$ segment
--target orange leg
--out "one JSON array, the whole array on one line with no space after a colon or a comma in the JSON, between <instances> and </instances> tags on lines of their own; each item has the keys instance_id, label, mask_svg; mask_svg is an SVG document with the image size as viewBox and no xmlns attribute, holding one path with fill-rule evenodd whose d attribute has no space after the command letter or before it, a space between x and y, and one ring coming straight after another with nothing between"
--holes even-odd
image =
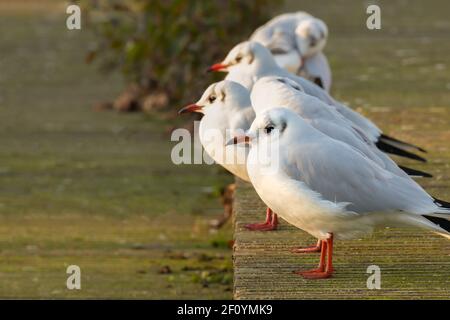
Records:
<instances>
[{"instance_id":1,"label":"orange leg","mask_svg":"<svg viewBox=\"0 0 450 320\"><path fill-rule=\"evenodd\" d=\"M296 248L292 249L292 252L295 253L311 253L320 252L321 250L322 242L323 241L319 239L316 245L304 248Z\"/></svg>"},{"instance_id":2,"label":"orange leg","mask_svg":"<svg viewBox=\"0 0 450 320\"><path fill-rule=\"evenodd\" d=\"M334 270L332 265L333 245L333 235L331 232L326 240L322 241L321 252L320 260L318 268L312 270L306 271L297 271L296 273L301 275L307 279L322 279L331 277Z\"/></svg>"},{"instance_id":3,"label":"orange leg","mask_svg":"<svg viewBox=\"0 0 450 320\"><path fill-rule=\"evenodd\" d=\"M267 208L266 213L266 221L263 223L248 224L245 227L250 230L269 231L278 229L277 228L278 222L278 218L276 213L272 213L274 212L269 208Z\"/></svg>"}]
</instances>

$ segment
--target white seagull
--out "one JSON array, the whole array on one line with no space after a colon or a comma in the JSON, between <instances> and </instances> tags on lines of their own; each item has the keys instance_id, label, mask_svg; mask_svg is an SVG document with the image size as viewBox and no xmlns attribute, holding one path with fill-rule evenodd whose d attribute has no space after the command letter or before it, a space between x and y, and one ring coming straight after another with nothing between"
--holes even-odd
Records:
<instances>
[{"instance_id":1,"label":"white seagull","mask_svg":"<svg viewBox=\"0 0 450 320\"><path fill-rule=\"evenodd\" d=\"M260 43L270 50L275 60L279 66L294 74L299 74L321 86L329 93L331 86L331 71L327 59L322 51L326 44L328 36L328 29L325 23L321 20L316 18L305 12L297 12L282 15L275 17L255 31L250 38L251 41L255 41Z\"/></svg>"},{"instance_id":2,"label":"white seagull","mask_svg":"<svg viewBox=\"0 0 450 320\"><path fill-rule=\"evenodd\" d=\"M331 138L315 129L293 111L285 108L278 108L268 110L257 116L247 133L233 138L227 143L234 144L244 142L252 144L247 161L247 168L250 179L258 194L265 203L288 222L319 239L318 246L307 248L300 252L322 251L318 269L296 272L308 279L329 278L333 273L332 256L334 239L349 239L359 237L371 232L377 227L388 226L410 226L421 227L435 232L450 239L450 204L432 197L411 179L404 178L385 170L356 149L342 142ZM267 154L264 162L259 161L260 149L269 144L278 148L265 149L270 151L277 150ZM278 166L272 168L273 163ZM275 158L279 160L270 162Z\"/></svg>"},{"instance_id":3,"label":"white seagull","mask_svg":"<svg viewBox=\"0 0 450 320\"><path fill-rule=\"evenodd\" d=\"M292 80L287 78L274 76L260 78L254 85L251 94L251 101L256 114L260 113L275 106L281 106L292 110L298 114L312 126L323 133L333 138L353 146L379 165L385 169L393 173L404 177L408 174L415 177L432 177L428 173L406 167L400 167L390 158L373 144L366 136L363 132L356 127L347 119L338 112L334 106L326 104L317 98L305 93L303 88L298 84Z\"/></svg>"},{"instance_id":4,"label":"white seagull","mask_svg":"<svg viewBox=\"0 0 450 320\"><path fill-rule=\"evenodd\" d=\"M247 131L255 118L255 114L250 102L250 94L247 89L235 82L225 80L220 82L211 84L196 103L187 106L179 110L179 114L195 112L203 114L199 128L199 138L202 145L207 153L212 159L234 175L245 181L250 182L247 172L246 163L249 149L245 147L227 146L226 143L230 137L239 133ZM262 223L250 224L245 226L251 230L260 230L264 231L275 230L278 224L278 217L267 207L266 214L266 221Z\"/></svg>"},{"instance_id":5,"label":"white seagull","mask_svg":"<svg viewBox=\"0 0 450 320\"><path fill-rule=\"evenodd\" d=\"M332 106L326 104L317 98L306 94L301 86L292 80L282 77L270 76L261 78L254 84L251 94L251 103L257 115L267 110L281 106L292 110L302 117L305 121L318 130L332 138L341 141L350 145L361 152L367 157L383 168L397 175L407 178L408 174L415 177L431 177L430 174L403 166L399 167L394 161L381 151L357 128L348 120L344 117ZM276 214L270 217L273 219ZM264 224L261 225L264 231Z\"/></svg>"},{"instance_id":6,"label":"white seagull","mask_svg":"<svg viewBox=\"0 0 450 320\"><path fill-rule=\"evenodd\" d=\"M367 136L382 151L425 162L424 158L406 150L412 150L426 151L421 148L413 145L396 139L383 134L381 130L371 121L347 106L335 100L324 90L320 87L303 78L290 73L277 65L269 50L257 42L245 41L235 46L228 54L224 60L211 66L208 70L228 72L226 79L240 83L249 90L251 90L255 82L259 79L266 76L279 76L288 78L296 82L303 88L306 93L315 97L327 104L334 106L339 113L349 120Z\"/></svg>"}]
</instances>

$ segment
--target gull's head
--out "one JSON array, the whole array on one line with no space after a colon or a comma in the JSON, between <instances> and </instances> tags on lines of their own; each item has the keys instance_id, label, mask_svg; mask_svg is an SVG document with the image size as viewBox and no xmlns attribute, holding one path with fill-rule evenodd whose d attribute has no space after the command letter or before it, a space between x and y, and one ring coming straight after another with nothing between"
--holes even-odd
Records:
<instances>
[{"instance_id":1,"label":"gull's head","mask_svg":"<svg viewBox=\"0 0 450 320\"><path fill-rule=\"evenodd\" d=\"M251 94L251 102L256 112L259 113L273 106L288 106L291 100L298 96L298 94L305 92L303 87L296 82L288 78L277 76L267 76L259 79L253 86Z\"/></svg>"},{"instance_id":2,"label":"gull's head","mask_svg":"<svg viewBox=\"0 0 450 320\"><path fill-rule=\"evenodd\" d=\"M300 53L301 57L305 58L310 57L319 52L325 47L328 36L328 29L326 25L322 20L315 18L311 18L302 21L295 29L295 34L297 47Z\"/></svg>"},{"instance_id":3,"label":"gull's head","mask_svg":"<svg viewBox=\"0 0 450 320\"><path fill-rule=\"evenodd\" d=\"M255 73L259 67L274 65L275 61L272 56L269 50L259 43L252 41L246 41L238 44L230 51L222 62L215 64L208 69L208 71L214 71L231 72L235 70L242 70Z\"/></svg>"},{"instance_id":4,"label":"gull's head","mask_svg":"<svg viewBox=\"0 0 450 320\"><path fill-rule=\"evenodd\" d=\"M251 106L250 95L247 89L241 85L232 81L225 80L211 84L205 91L201 97L196 103L188 105L180 110L179 114L191 112L196 112L206 114L216 111L226 112L230 112L246 107Z\"/></svg>"},{"instance_id":5,"label":"gull's head","mask_svg":"<svg viewBox=\"0 0 450 320\"><path fill-rule=\"evenodd\" d=\"M280 107L277 107L263 112L256 117L249 130L243 135L237 136L231 139L227 144L234 144L245 143L254 145L263 142L263 141L273 143L282 138L289 126L292 117L300 117L288 109Z\"/></svg>"}]
</instances>

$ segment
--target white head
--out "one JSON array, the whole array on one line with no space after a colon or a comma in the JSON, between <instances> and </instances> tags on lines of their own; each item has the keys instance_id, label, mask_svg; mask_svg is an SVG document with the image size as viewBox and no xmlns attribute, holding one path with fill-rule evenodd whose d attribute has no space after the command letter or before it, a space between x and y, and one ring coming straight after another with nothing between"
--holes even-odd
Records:
<instances>
[{"instance_id":1,"label":"white head","mask_svg":"<svg viewBox=\"0 0 450 320\"><path fill-rule=\"evenodd\" d=\"M302 86L296 82L288 78L277 76L267 76L259 79L254 85L251 94L251 101L256 113L258 114L265 110L274 106L281 106L288 107L291 100L295 100L298 95L305 92Z\"/></svg>"},{"instance_id":2,"label":"white head","mask_svg":"<svg viewBox=\"0 0 450 320\"><path fill-rule=\"evenodd\" d=\"M247 169L250 175L259 168L264 170L259 172L265 175L270 175L279 173L283 160L282 154L289 153L290 147L295 147L291 144L295 143L299 135L310 135L314 129L307 124L301 117L294 112L288 109L280 107L275 107L265 111L261 114L257 115L249 130L244 134L238 134L228 141L226 145L235 144L250 144L252 148L250 150L247 162Z\"/></svg>"},{"instance_id":3,"label":"white head","mask_svg":"<svg viewBox=\"0 0 450 320\"><path fill-rule=\"evenodd\" d=\"M251 75L257 75L261 68L269 68L277 65L270 51L258 42L250 41L246 41L238 44L230 51L222 62L215 64L208 69L210 71L215 71L232 72L238 70L241 72L245 72Z\"/></svg>"},{"instance_id":4,"label":"white head","mask_svg":"<svg viewBox=\"0 0 450 320\"><path fill-rule=\"evenodd\" d=\"M232 81L224 80L219 82L211 84L205 91L199 100L195 103L181 109L178 113L196 112L201 113L206 115L210 113L227 113L231 115L234 111L238 111L244 108L251 106L249 91L241 85Z\"/></svg>"},{"instance_id":5,"label":"white head","mask_svg":"<svg viewBox=\"0 0 450 320\"><path fill-rule=\"evenodd\" d=\"M257 115L249 130L243 135L236 136L230 140L227 144L234 144L245 143L250 144L253 146L262 143L268 143L269 140L271 144L279 142L292 131L296 130L298 126L307 125L301 118L301 117L294 112L286 108L280 107L275 107L260 113L262 114Z\"/></svg>"},{"instance_id":6,"label":"white head","mask_svg":"<svg viewBox=\"0 0 450 320\"><path fill-rule=\"evenodd\" d=\"M304 20L297 26L295 30L296 42L301 57L305 58L310 57L319 52L325 47L328 36L328 30L326 24L322 20L315 18L311 18Z\"/></svg>"}]
</instances>

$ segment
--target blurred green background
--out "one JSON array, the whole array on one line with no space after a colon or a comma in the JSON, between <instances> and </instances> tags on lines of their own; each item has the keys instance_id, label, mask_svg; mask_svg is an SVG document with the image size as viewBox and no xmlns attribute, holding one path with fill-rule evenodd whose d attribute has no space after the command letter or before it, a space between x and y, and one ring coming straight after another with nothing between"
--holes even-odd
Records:
<instances>
[{"instance_id":1,"label":"blurred green background","mask_svg":"<svg viewBox=\"0 0 450 320\"><path fill-rule=\"evenodd\" d=\"M217 166L174 166L170 160L170 130L191 121L174 116L174 111L202 93L201 86L218 78L198 71L216 61L197 59L186 83L176 83L183 95L170 95L168 106L162 111L142 113L97 112L91 107L99 102L115 100L135 78L122 75L123 67L107 67L114 72L105 74L98 69L108 59L99 52L90 66L85 56L99 48L99 35L95 30L94 20L84 24L82 30L67 30L65 24L67 3L63 1L5 1L0 3L0 89L0 297L55 298L232 298L232 272L230 241L233 237L230 223L220 230L211 230L207 222L222 212L218 189L233 179ZM445 125L450 113L450 22L448 18L449 2L444 0L422 1L376 1L382 11L382 30L367 30L365 8L371 1L321 0L287 1L282 5L270 4L264 12L272 16L285 11L304 10L326 21L330 31L329 42L325 50L333 72L333 95L373 119L388 133L424 146L440 155L449 153L450 128L444 128L444 136L436 137L434 145L425 144L424 136L427 128ZM252 30L247 24L256 22L243 16L242 29L216 45L207 58L224 55L236 41L245 40ZM82 273L82 290L66 290L66 267L72 264L80 265ZM441 170L450 164L432 161L428 164L413 166L432 172L438 182L442 177ZM201 32L193 40L203 44L215 41ZM449 190L435 187L433 195L449 199ZM179 53L180 60L193 58L188 54ZM436 115L431 122L425 117L431 112ZM115 58L122 54L110 52Z\"/></svg>"}]
</instances>

